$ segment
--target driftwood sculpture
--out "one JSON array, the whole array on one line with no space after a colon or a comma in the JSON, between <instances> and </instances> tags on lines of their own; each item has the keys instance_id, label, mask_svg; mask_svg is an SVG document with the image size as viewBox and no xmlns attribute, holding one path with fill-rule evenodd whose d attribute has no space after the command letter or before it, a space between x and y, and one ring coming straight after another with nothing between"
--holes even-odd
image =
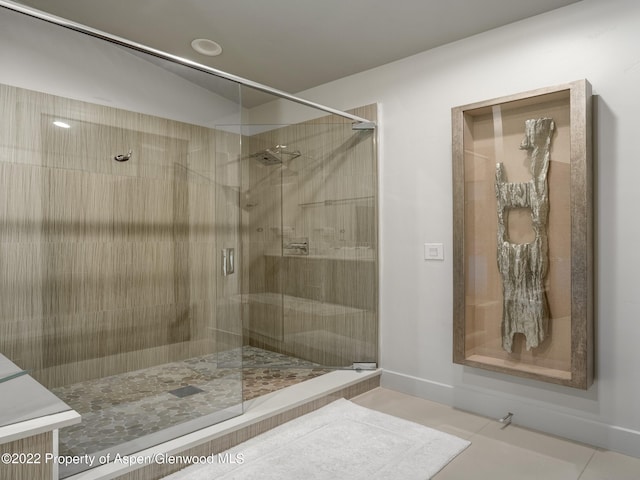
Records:
<instances>
[{"instance_id":1,"label":"driftwood sculpture","mask_svg":"<svg viewBox=\"0 0 640 480\"><path fill-rule=\"evenodd\" d=\"M552 119L548 118L526 120L525 125L525 136L519 148L527 151L532 179L524 183L508 183L503 163L496 163L496 178L495 189L497 200L498 227L497 232L497 260L503 288L502 342L503 349L511 353L514 334L521 333L525 335L527 350L537 347L546 337L549 313L544 283L548 265L548 250L547 223L549 208L549 200L547 176L549 168L551 141L555 125ZM530 212L535 239L531 242L520 244L512 243L508 237L508 210L515 208L527 208Z\"/></svg>"}]
</instances>

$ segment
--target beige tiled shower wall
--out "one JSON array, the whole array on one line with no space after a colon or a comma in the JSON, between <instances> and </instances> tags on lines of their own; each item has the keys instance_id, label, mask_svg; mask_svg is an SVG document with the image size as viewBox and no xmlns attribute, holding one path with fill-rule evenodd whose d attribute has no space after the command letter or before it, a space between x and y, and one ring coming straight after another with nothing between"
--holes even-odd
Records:
<instances>
[{"instance_id":1,"label":"beige tiled shower wall","mask_svg":"<svg viewBox=\"0 0 640 480\"><path fill-rule=\"evenodd\" d=\"M251 345L273 349L330 366L346 366L355 361L376 362L377 358L377 163L374 131L353 131L349 120L332 116L275 129L246 138L243 143L245 182L241 204L247 218L244 256L249 273L244 291L249 293L244 320L245 338ZM285 152L300 152L299 156L282 154L282 165L264 166L250 155L277 145L286 146ZM308 255L299 255L286 248L287 244L308 241ZM376 105L370 105L353 111L356 115L376 120Z\"/></svg>"},{"instance_id":2,"label":"beige tiled shower wall","mask_svg":"<svg viewBox=\"0 0 640 480\"><path fill-rule=\"evenodd\" d=\"M216 277L219 268L217 234L228 235L237 212L224 215L228 209L216 192L216 160L238 158L240 141L237 135L160 118L0 85L0 282L0 351L49 387L53 387L114 374L212 352L216 349ZM127 153L132 152L129 162L116 162L113 156ZM69 130L53 126L54 119L70 123ZM224 222L215 221L222 211ZM229 167L221 173L229 177Z\"/></svg>"}]
</instances>

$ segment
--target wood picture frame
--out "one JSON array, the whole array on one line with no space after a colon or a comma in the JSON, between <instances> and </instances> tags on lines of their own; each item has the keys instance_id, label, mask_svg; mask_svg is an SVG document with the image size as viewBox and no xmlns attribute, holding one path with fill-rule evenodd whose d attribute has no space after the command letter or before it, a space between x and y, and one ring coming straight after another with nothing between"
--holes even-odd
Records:
<instances>
[{"instance_id":1,"label":"wood picture frame","mask_svg":"<svg viewBox=\"0 0 640 480\"><path fill-rule=\"evenodd\" d=\"M592 106L591 86L585 79L569 83L452 108L454 314L453 359L455 363L587 390L593 380L593 313Z\"/></svg>"}]
</instances>

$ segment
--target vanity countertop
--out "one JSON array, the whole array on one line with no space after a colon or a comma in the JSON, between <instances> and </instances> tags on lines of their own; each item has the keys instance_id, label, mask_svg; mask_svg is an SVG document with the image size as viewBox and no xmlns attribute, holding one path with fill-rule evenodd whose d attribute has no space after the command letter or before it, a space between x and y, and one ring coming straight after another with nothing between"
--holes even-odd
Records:
<instances>
[{"instance_id":1,"label":"vanity countertop","mask_svg":"<svg viewBox=\"0 0 640 480\"><path fill-rule=\"evenodd\" d=\"M22 438L52 430L80 422L80 415L34 379L17 366L6 357L0 353L0 444L7 443Z\"/></svg>"}]
</instances>

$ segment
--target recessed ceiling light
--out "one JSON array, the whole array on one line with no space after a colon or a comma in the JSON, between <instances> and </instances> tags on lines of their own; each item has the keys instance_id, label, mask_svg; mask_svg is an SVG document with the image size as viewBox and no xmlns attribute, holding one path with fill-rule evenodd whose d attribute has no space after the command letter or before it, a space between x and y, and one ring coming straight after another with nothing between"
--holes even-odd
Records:
<instances>
[{"instance_id":1,"label":"recessed ceiling light","mask_svg":"<svg viewBox=\"0 0 640 480\"><path fill-rule=\"evenodd\" d=\"M54 125L58 127L67 129L70 128L70 125L64 122L60 121L54 121L53 124Z\"/></svg>"},{"instance_id":2,"label":"recessed ceiling light","mask_svg":"<svg viewBox=\"0 0 640 480\"><path fill-rule=\"evenodd\" d=\"M197 52L209 56L219 56L222 52L222 47L217 43L209 39L200 38L192 41L191 44L192 48Z\"/></svg>"}]
</instances>

